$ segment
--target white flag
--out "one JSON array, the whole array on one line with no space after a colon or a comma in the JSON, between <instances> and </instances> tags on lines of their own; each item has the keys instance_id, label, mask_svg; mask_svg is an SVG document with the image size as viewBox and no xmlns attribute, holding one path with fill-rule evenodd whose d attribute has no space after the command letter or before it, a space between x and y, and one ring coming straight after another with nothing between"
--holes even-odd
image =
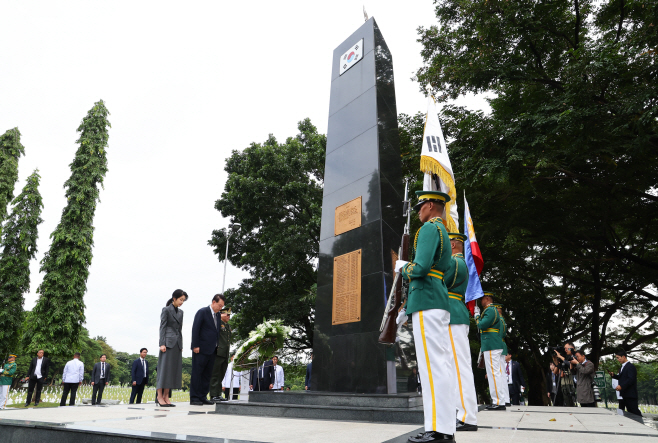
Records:
<instances>
[{"instance_id":1,"label":"white flag","mask_svg":"<svg viewBox=\"0 0 658 443\"><path fill-rule=\"evenodd\" d=\"M430 96L428 99L428 108L426 119L421 156L420 168L425 174L424 185L423 190L432 190L444 192L450 196L451 201L446 204L446 229L450 232L459 232L459 222L456 198L456 190L453 171L451 165L445 141L435 107L434 99ZM434 174L438 179L438 188L436 182L433 177Z\"/></svg>"}]
</instances>

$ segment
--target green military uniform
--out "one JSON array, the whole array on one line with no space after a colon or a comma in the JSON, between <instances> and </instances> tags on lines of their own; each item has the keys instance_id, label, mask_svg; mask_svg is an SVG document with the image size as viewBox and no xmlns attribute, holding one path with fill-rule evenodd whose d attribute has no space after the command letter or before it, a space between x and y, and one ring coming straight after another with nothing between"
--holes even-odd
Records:
<instances>
[{"instance_id":1,"label":"green military uniform","mask_svg":"<svg viewBox=\"0 0 658 443\"><path fill-rule=\"evenodd\" d=\"M6 405L8 398L8 393L12 383L17 370L17 366L15 362L9 362L4 365L2 374L0 374L0 409L4 409ZM15 357L15 355L11 355L10 357Z\"/></svg>"},{"instance_id":2,"label":"green military uniform","mask_svg":"<svg viewBox=\"0 0 658 443\"><path fill-rule=\"evenodd\" d=\"M449 269L451 258L451 247L447 231L440 217L435 217L426 222L417 232L413 246L415 253L413 262L408 263L400 269L402 277L410 282L409 293L406 308L407 314L425 310L436 309L450 310L449 305L448 291L443 280L445 272Z\"/></svg>"},{"instance_id":3,"label":"green military uniform","mask_svg":"<svg viewBox=\"0 0 658 443\"><path fill-rule=\"evenodd\" d=\"M476 320L479 329L481 334L481 348L482 352L494 350L500 350L504 349L504 344L500 334L500 332L503 327L502 319L494 305L490 304Z\"/></svg>"},{"instance_id":4,"label":"green military uniform","mask_svg":"<svg viewBox=\"0 0 658 443\"><path fill-rule=\"evenodd\" d=\"M14 376L17 370L17 366L15 362L11 362L4 365L4 370L0 377L0 386L8 385L10 386L12 384Z\"/></svg>"},{"instance_id":5,"label":"green military uniform","mask_svg":"<svg viewBox=\"0 0 658 443\"><path fill-rule=\"evenodd\" d=\"M451 315L450 322L451 325L458 324L470 324L470 319L469 312L464 301L466 288L467 288L469 279L468 270L462 253L458 253L451 256L450 267L443 277L448 290L449 302L449 310Z\"/></svg>"},{"instance_id":6,"label":"green military uniform","mask_svg":"<svg viewBox=\"0 0 658 443\"><path fill-rule=\"evenodd\" d=\"M229 359L231 329L228 324L220 320L220 327L217 350L210 383L210 398L221 397L222 389L222 381L227 370Z\"/></svg>"},{"instance_id":7,"label":"green military uniform","mask_svg":"<svg viewBox=\"0 0 658 443\"><path fill-rule=\"evenodd\" d=\"M402 277L411 283L405 311L412 316L413 335L422 390L425 432L408 440L412 442L420 439L437 437L437 433L449 436L454 435L456 426L455 411L456 380L450 364L452 351L450 336L450 311L447 287L443 279L450 266L451 258L451 248L449 236L441 218L436 216L425 222L418 231L413 243L414 257L412 262L404 264L400 270ZM423 205L444 205L451 198L446 194L436 191L417 191L419 203L413 208L426 218L430 214L424 212Z\"/></svg>"}]
</instances>

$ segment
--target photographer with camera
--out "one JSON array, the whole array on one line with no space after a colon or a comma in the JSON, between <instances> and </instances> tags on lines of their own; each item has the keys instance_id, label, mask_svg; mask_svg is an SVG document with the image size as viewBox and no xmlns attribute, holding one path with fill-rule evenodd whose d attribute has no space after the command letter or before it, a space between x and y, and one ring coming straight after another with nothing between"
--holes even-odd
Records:
<instances>
[{"instance_id":1,"label":"photographer with camera","mask_svg":"<svg viewBox=\"0 0 658 443\"><path fill-rule=\"evenodd\" d=\"M564 346L564 350L565 356L562 356L560 352L556 348L554 351L557 357L562 362L557 366L563 370L569 370L571 367L571 363L575 358L575 353L574 355L575 348L573 343L567 342Z\"/></svg>"}]
</instances>

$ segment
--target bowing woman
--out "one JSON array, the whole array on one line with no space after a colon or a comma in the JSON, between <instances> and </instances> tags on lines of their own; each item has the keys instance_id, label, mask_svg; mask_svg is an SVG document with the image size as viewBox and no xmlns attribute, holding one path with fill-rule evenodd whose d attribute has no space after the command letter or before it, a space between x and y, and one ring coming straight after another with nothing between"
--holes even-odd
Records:
<instances>
[{"instance_id":1,"label":"bowing woman","mask_svg":"<svg viewBox=\"0 0 658 443\"><path fill-rule=\"evenodd\" d=\"M180 308L188 297L187 293L181 289L177 289L173 293L171 298L167 301L166 306L162 309L159 333L159 341L160 349L157 370L157 396L156 403L160 406L171 407L176 406L171 403L169 396L170 389L180 389L182 386L182 357L183 341L182 336L183 312Z\"/></svg>"}]
</instances>

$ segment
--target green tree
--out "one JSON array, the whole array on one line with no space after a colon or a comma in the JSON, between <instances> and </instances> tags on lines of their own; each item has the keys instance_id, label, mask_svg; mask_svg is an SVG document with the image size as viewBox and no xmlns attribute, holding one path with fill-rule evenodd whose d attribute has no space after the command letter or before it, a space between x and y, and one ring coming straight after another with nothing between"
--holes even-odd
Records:
<instances>
[{"instance_id":1,"label":"green tree","mask_svg":"<svg viewBox=\"0 0 658 443\"><path fill-rule=\"evenodd\" d=\"M225 171L229 174L222 197L216 202L215 207L223 216L242 225L241 231L230 239L229 259L232 264L250 272L253 277L243 281L237 289L226 291L227 302L236 314L231 321L238 336L244 337L265 319L279 318L294 329L287 346L300 350L311 348L314 322L314 301L308 295L317 279L316 266L318 255L326 138L306 119L298 124L299 134L280 143L271 135L263 144L253 143L243 151L234 151L226 162ZM221 261L225 258L226 232L215 229L209 242Z\"/></svg>"},{"instance_id":2,"label":"green tree","mask_svg":"<svg viewBox=\"0 0 658 443\"><path fill-rule=\"evenodd\" d=\"M440 25L419 30L425 64L416 75L422 87L429 84L441 103L465 93L488 94L491 114L444 105L443 116L458 187L467 192L485 261L483 285L500 294L510 314L508 344L529 373L531 403L543 402L542 374L548 362L544 346L569 339L584 343L595 365L619 345L639 354L655 355L658 335L656 284L658 280L658 198L655 192L658 185L658 91L656 55L658 44L658 8L649 2L614 0L598 2L583 0L542 2L516 1L444 0L437 2L436 13ZM613 318L620 327L611 327Z\"/></svg>"},{"instance_id":3,"label":"green tree","mask_svg":"<svg viewBox=\"0 0 658 443\"><path fill-rule=\"evenodd\" d=\"M20 156L25 154L24 147L20 142L21 134L17 127L5 132L0 138L0 223L4 221L8 212L8 204L13 200L15 184L18 179L18 161Z\"/></svg>"},{"instance_id":4,"label":"green tree","mask_svg":"<svg viewBox=\"0 0 658 443\"><path fill-rule=\"evenodd\" d=\"M24 316L23 306L24 302L23 294L29 291L30 283L30 272L29 263L34 257L37 251L38 225L43 222L40 215L43 206L42 199L38 189L40 178L37 169L28 178L26 184L21 193L13 202L13 209L2 231L2 254L0 261L0 355L5 356L18 345L22 328Z\"/></svg>"},{"instance_id":5,"label":"green tree","mask_svg":"<svg viewBox=\"0 0 658 443\"><path fill-rule=\"evenodd\" d=\"M107 161L108 129L111 125L107 119L109 113L102 99L94 105L83 119L78 129L80 136L77 142L79 146L74 159L70 165L72 174L65 184L67 204L62 213L60 223L51 235L52 243L41 263L41 272L45 273L44 279L37 291L40 295L34 310L34 330L29 348L33 352L38 346L44 346L52 355L65 355L78 345L80 335L85 318L84 296L86 292L86 284L92 259L93 235L93 219L99 196L99 190L107 170Z\"/></svg>"}]
</instances>

